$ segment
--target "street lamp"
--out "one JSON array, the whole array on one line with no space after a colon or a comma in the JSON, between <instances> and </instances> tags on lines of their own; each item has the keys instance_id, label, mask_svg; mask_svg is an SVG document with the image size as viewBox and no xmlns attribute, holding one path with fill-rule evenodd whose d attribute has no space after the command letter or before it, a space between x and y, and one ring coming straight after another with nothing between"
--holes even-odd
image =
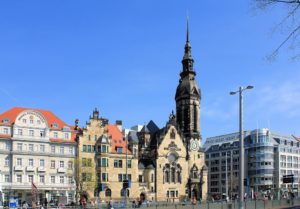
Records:
<instances>
[{"instance_id":1,"label":"street lamp","mask_svg":"<svg viewBox=\"0 0 300 209\"><path fill-rule=\"evenodd\" d=\"M246 87L245 88L240 86L238 91L232 91L231 90L230 95L234 95L238 93L239 93L239 125L240 143L240 154L239 152L240 159L239 174L239 208L242 209L243 209L244 205L243 203L244 197L244 154L244 143L243 124L243 91L254 88L254 87L250 85Z\"/></svg>"}]
</instances>

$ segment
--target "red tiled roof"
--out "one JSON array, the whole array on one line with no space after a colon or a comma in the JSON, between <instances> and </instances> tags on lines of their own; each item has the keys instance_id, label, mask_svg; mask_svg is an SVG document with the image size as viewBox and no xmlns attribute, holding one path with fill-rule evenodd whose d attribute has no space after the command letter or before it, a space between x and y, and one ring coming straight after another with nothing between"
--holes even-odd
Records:
<instances>
[{"instance_id":1,"label":"red tiled roof","mask_svg":"<svg viewBox=\"0 0 300 209\"><path fill-rule=\"evenodd\" d=\"M3 124L2 120L6 118L9 119L9 123L10 125L14 123L16 119L16 118L22 111L29 110L33 110L38 112L42 114L46 120L49 128L53 128L50 126L54 123L57 123L58 127L57 129L61 129L65 126L69 126L65 123L59 118L51 112L47 110L45 110L34 108L15 107L14 107L9 110L5 112L0 115L0 124Z\"/></svg>"},{"instance_id":2,"label":"red tiled roof","mask_svg":"<svg viewBox=\"0 0 300 209\"><path fill-rule=\"evenodd\" d=\"M123 148L122 151L123 154L126 154L126 141L124 139L123 133L121 132L117 126L118 125L108 125L106 126L108 130L108 135L111 136L111 139L112 153L117 153L116 149L117 147L121 147ZM127 154L131 154L130 150L128 150Z\"/></svg>"},{"instance_id":3,"label":"red tiled roof","mask_svg":"<svg viewBox=\"0 0 300 209\"><path fill-rule=\"evenodd\" d=\"M300 137L293 136L296 140L300 142Z\"/></svg>"},{"instance_id":4,"label":"red tiled roof","mask_svg":"<svg viewBox=\"0 0 300 209\"><path fill-rule=\"evenodd\" d=\"M54 114L50 111L41 109L34 108L14 107L1 114L0 115L0 125L13 125L18 115L22 112L26 110L30 111L31 110L38 112L44 117L47 122L48 126L50 129L55 129L60 130L65 126L69 127L72 133L71 134L71 140L61 139L50 139L50 141L57 142L65 142L69 143L69 142L73 143L75 142L76 134L74 130L75 126L69 126ZM0 138L12 137L10 135L0 135ZM3 119L7 119L10 121L7 123L2 123ZM57 124L57 128L52 128L52 124L56 123Z\"/></svg>"}]
</instances>

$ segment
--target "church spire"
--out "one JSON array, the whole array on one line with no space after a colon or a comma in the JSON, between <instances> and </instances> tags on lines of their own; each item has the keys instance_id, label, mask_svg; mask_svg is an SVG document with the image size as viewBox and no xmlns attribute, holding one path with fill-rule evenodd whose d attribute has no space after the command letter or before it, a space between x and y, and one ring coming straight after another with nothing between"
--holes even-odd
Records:
<instances>
[{"instance_id":1,"label":"church spire","mask_svg":"<svg viewBox=\"0 0 300 209\"><path fill-rule=\"evenodd\" d=\"M184 54L182 62L183 67L182 71L181 76L184 76L192 72L194 75L195 73L193 66L194 61L192 57L190 41L189 32L189 21L187 17L187 26L186 37L186 41L184 49Z\"/></svg>"},{"instance_id":2,"label":"church spire","mask_svg":"<svg viewBox=\"0 0 300 209\"><path fill-rule=\"evenodd\" d=\"M189 43L189 20L187 16L187 28L186 39L186 43Z\"/></svg>"},{"instance_id":3,"label":"church spire","mask_svg":"<svg viewBox=\"0 0 300 209\"><path fill-rule=\"evenodd\" d=\"M180 74L180 79L176 91L175 99L176 103L176 121L179 126L181 131L187 139L196 138L201 139L200 130L200 107L201 93L195 78L196 74L193 67L194 61L192 57L189 32L189 21L187 20L186 36L186 40L184 50L184 55L182 61L182 70Z\"/></svg>"}]
</instances>

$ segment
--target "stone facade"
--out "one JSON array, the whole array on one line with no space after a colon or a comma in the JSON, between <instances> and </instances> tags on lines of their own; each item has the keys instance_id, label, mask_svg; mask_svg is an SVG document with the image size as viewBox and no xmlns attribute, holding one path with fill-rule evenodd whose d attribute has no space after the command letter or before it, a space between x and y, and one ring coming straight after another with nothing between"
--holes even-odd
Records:
<instances>
[{"instance_id":1,"label":"stone facade","mask_svg":"<svg viewBox=\"0 0 300 209\"><path fill-rule=\"evenodd\" d=\"M133 150L126 149L126 141L122 134L120 121L114 125L108 124L108 120L103 118L99 118L99 114L98 110L94 110L92 116L89 121L78 136L78 156L77 160L78 164L78 173L77 177L78 181L78 188L80 192L84 191L88 193L91 200L94 201L98 201L98 197L102 200L108 201L109 199L118 200L124 198L125 192L123 189L123 180L128 179L131 181L131 186L127 192L129 197L139 197L138 188L138 160L137 152L133 153ZM126 158L127 160L127 166L126 163ZM126 169L127 171L127 177L126 174Z\"/></svg>"}]
</instances>

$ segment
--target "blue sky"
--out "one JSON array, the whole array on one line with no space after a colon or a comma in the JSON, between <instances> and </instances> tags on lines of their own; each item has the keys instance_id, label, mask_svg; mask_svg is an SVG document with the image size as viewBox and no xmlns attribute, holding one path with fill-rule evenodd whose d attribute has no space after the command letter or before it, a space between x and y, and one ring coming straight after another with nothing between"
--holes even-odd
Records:
<instances>
[{"instance_id":1,"label":"blue sky","mask_svg":"<svg viewBox=\"0 0 300 209\"><path fill-rule=\"evenodd\" d=\"M250 1L191 1L158 0L96 1L62 1L58 0L44 1L0 1L0 71L1 75L0 92L0 113L14 106L33 107L51 110L69 124L73 124L77 117L83 126L95 107L99 108L101 116L109 118L112 123L118 119L123 120L124 127L130 127L136 124L143 124L152 119L161 127L165 124L171 111L175 108L175 91L178 83L186 31L186 15L188 10L190 22L190 37L197 76L197 80L202 92L201 111L201 127L203 138L238 131L238 96L229 96L229 91L237 90L239 86L254 85L255 89L245 92L245 129L253 129L257 127L268 127L276 131L300 136L299 124L300 108L300 62L289 59L295 52L285 47L274 62L269 62L264 58L277 47L286 34L284 30L272 33L275 26L284 16L284 8L273 8L267 11L256 10Z\"/></svg>"}]
</instances>

